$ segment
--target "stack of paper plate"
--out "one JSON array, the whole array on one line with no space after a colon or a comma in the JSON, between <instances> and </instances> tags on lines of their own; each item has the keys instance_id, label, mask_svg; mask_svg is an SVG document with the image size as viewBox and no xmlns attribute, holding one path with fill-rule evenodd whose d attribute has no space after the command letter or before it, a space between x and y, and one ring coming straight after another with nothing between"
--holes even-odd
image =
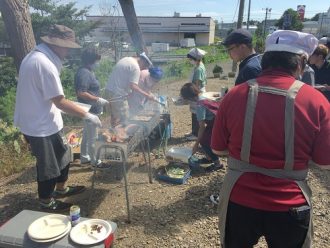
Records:
<instances>
[{"instance_id":1,"label":"stack of paper plate","mask_svg":"<svg viewBox=\"0 0 330 248\"><path fill-rule=\"evenodd\" d=\"M71 227L71 223L69 217L64 215L54 214L50 214L52 215L47 215L36 220L30 225L27 232L30 239L36 242L49 242L57 240L63 237L70 231Z\"/></svg>"},{"instance_id":2,"label":"stack of paper plate","mask_svg":"<svg viewBox=\"0 0 330 248\"><path fill-rule=\"evenodd\" d=\"M111 234L112 230L111 225L106 221L99 219L90 219L85 221L81 222L74 227L72 229L70 233L70 237L72 241L78 244L87 245L95 244L100 242L104 240Z\"/></svg>"}]
</instances>

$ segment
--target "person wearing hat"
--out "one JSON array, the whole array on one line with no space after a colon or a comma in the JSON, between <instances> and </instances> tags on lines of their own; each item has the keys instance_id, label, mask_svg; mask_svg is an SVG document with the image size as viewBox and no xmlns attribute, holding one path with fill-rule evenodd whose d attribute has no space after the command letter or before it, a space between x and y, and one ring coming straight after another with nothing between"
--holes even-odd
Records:
<instances>
[{"instance_id":1,"label":"person wearing hat","mask_svg":"<svg viewBox=\"0 0 330 248\"><path fill-rule=\"evenodd\" d=\"M145 97L150 100L154 100L154 95L146 92L139 87L138 84L140 76L140 71L147 69L152 66L152 63L144 52L136 57L125 57L119 60L113 69L110 75L108 82L106 86L106 99L110 102L108 111L110 112L111 120L111 126L115 127L120 124L126 125L129 114L129 108L127 98L131 92L137 92ZM115 101L111 101L111 99L116 99Z\"/></svg>"},{"instance_id":2,"label":"person wearing hat","mask_svg":"<svg viewBox=\"0 0 330 248\"><path fill-rule=\"evenodd\" d=\"M330 101L330 63L326 58L326 57L328 53L328 49L325 45L319 44L311 56L310 55L309 62L310 64L315 73L315 83L319 85L323 85L325 87L320 89L327 99Z\"/></svg>"},{"instance_id":3,"label":"person wearing hat","mask_svg":"<svg viewBox=\"0 0 330 248\"><path fill-rule=\"evenodd\" d=\"M219 157L212 152L210 145L211 141L212 129L215 115L212 111L204 102L206 99L202 95L201 91L195 84L191 83L185 83L180 90L180 94L183 99L196 103L196 113L198 124L199 124L198 135L192 149L192 156L198 151L200 145L206 157L204 157L195 161L200 164L205 163L210 165L204 169L207 172L215 171L223 168L223 166L220 162Z\"/></svg>"},{"instance_id":4,"label":"person wearing hat","mask_svg":"<svg viewBox=\"0 0 330 248\"><path fill-rule=\"evenodd\" d=\"M193 68L189 82L197 86L198 89L202 92L206 92L206 88L205 87L207 83L206 70L204 64L202 60L205 55L207 52L201 49L197 48L193 48L188 52L187 57L189 61L193 66ZM194 102L190 102L190 110L192 114L192 132L185 135L188 140L197 140L198 133L199 127L199 123L197 119L196 112L196 103Z\"/></svg>"},{"instance_id":5,"label":"person wearing hat","mask_svg":"<svg viewBox=\"0 0 330 248\"><path fill-rule=\"evenodd\" d=\"M38 194L41 209L47 211L68 211L72 204L70 203L57 200L57 198L65 197L80 193L85 190L85 186L66 186L71 158L70 148L67 143L63 130L63 123L61 111L90 121L97 125L101 125L99 118L97 116L87 112L69 100L65 98L60 78L60 74L63 60L67 55L70 49L80 47L75 40L75 34L73 30L65 26L59 25L53 25L48 30L48 35L41 37L42 43L36 46L22 61L19 71L14 119L14 124L20 129L30 146L32 153L36 158Z\"/></svg>"},{"instance_id":6,"label":"person wearing hat","mask_svg":"<svg viewBox=\"0 0 330 248\"><path fill-rule=\"evenodd\" d=\"M95 115L100 115L103 111L103 105L110 103L100 96L100 84L95 75L94 71L97 67L101 57L96 48L92 47L84 49L81 55L81 61L82 65L76 73L74 80L77 97L78 102L91 105L89 112ZM96 165L97 167L102 168L106 167L108 165L102 163L101 160L96 161L95 146L95 142L97 138L97 125L89 120L85 120L84 123L83 134L80 149L80 160L81 164L91 163L93 167Z\"/></svg>"},{"instance_id":7,"label":"person wearing hat","mask_svg":"<svg viewBox=\"0 0 330 248\"><path fill-rule=\"evenodd\" d=\"M140 89L141 89L149 94L153 94L152 93L151 91L155 84L156 84L162 79L163 75L163 70L159 67L151 67L151 68L144 70L141 71L138 85ZM130 115L135 115L144 108L143 107L143 106L148 99L142 94L136 91L133 91L128 98L128 102Z\"/></svg>"},{"instance_id":8,"label":"person wearing hat","mask_svg":"<svg viewBox=\"0 0 330 248\"><path fill-rule=\"evenodd\" d=\"M262 72L257 78L232 88L221 101L212 132L211 147L216 155L228 155L228 168L220 191L219 216L220 239L223 247L253 247L257 244L260 237L264 236L269 247L312 247L312 228L311 191L306 181L309 168L313 164L325 169L330 169L330 109L328 101L321 93L310 86L296 79L303 71L309 57L317 46L318 40L311 34L288 30L278 30L267 37L265 51L261 60Z\"/></svg>"},{"instance_id":9,"label":"person wearing hat","mask_svg":"<svg viewBox=\"0 0 330 248\"><path fill-rule=\"evenodd\" d=\"M255 78L260 74L261 70L261 63L260 65L261 56L255 52L252 42L252 36L250 32L244 29L238 29L231 32L226 38L222 44L226 47L227 51L234 62L240 62L238 74L235 81L235 85L237 85L247 81L247 80Z\"/></svg>"}]
</instances>

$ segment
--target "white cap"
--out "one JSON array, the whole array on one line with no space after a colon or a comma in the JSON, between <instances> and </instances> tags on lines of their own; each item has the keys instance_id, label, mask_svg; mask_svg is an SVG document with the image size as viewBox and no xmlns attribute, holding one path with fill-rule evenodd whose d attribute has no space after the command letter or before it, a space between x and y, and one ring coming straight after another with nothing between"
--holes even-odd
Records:
<instances>
[{"instance_id":1,"label":"white cap","mask_svg":"<svg viewBox=\"0 0 330 248\"><path fill-rule=\"evenodd\" d=\"M265 52L274 51L280 51L289 52L297 54L305 54L308 58L314 51L318 44L317 38L311 34L288 30L278 30L269 35L266 40L266 47Z\"/></svg>"},{"instance_id":2,"label":"white cap","mask_svg":"<svg viewBox=\"0 0 330 248\"><path fill-rule=\"evenodd\" d=\"M140 54L138 55L145 60L149 65L149 67L153 65L151 61L148 57L145 52L143 52Z\"/></svg>"},{"instance_id":3,"label":"white cap","mask_svg":"<svg viewBox=\"0 0 330 248\"><path fill-rule=\"evenodd\" d=\"M319 40L319 44L328 45L330 45L330 38L326 37L323 37Z\"/></svg>"},{"instance_id":4,"label":"white cap","mask_svg":"<svg viewBox=\"0 0 330 248\"><path fill-rule=\"evenodd\" d=\"M198 60L200 60L207 52L201 49L197 48L193 48L188 52L188 56L189 55Z\"/></svg>"}]
</instances>

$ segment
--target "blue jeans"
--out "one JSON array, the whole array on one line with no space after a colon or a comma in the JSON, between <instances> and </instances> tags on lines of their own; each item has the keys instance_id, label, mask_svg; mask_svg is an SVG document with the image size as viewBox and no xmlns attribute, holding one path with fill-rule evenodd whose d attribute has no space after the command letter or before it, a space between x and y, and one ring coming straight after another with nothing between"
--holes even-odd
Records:
<instances>
[{"instance_id":1,"label":"blue jeans","mask_svg":"<svg viewBox=\"0 0 330 248\"><path fill-rule=\"evenodd\" d=\"M202 145L201 146L206 155L211 158L212 162L218 161L219 159L217 155L213 153L212 149L208 146Z\"/></svg>"},{"instance_id":2,"label":"blue jeans","mask_svg":"<svg viewBox=\"0 0 330 248\"><path fill-rule=\"evenodd\" d=\"M89 161L93 164L97 164L95 150L95 144L97 137L97 126L88 120L85 120L84 122L83 135L81 144L80 159L82 163L88 162Z\"/></svg>"}]
</instances>

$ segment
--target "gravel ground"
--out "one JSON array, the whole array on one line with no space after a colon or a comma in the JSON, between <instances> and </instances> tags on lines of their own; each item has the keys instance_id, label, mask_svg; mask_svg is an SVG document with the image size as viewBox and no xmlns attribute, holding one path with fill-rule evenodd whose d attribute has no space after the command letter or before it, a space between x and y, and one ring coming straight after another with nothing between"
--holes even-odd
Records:
<instances>
[{"instance_id":1,"label":"gravel ground","mask_svg":"<svg viewBox=\"0 0 330 248\"><path fill-rule=\"evenodd\" d=\"M217 225L217 209L209 200L210 194L220 191L225 169L207 174L203 173L193 175L185 185L174 185L155 180L152 184L148 183L147 167L143 165L143 156L135 152L130 159L128 175L132 222L127 224L126 206L123 180L118 180L115 175L117 165L107 171L98 172L90 217L113 220L119 225L115 243L116 247L219 247L220 243ZM1 178L0 185L0 223L4 222L24 209L38 210L36 196L35 170L32 165L23 172L6 178ZM328 207L330 203L329 192L330 172L312 168L308 179L313 191L315 236L313 247L321 248L330 247L329 232L330 219ZM176 146L192 146L193 142L188 142L182 136L191 130L190 114L187 106L176 107L170 102L170 111L174 127L173 136L169 143L169 147ZM69 184L81 184L87 186L87 191L80 195L65 199L65 201L77 203L81 208L83 215L86 214L88 198L90 192L92 171L90 167L72 164ZM186 81L180 81L165 85L161 85L159 91L162 95L177 96L180 88ZM218 91L221 86L232 86L232 79L224 80L209 78L207 87L208 91ZM154 171L167 162L161 157L156 159L157 146L153 147L151 160ZM267 247L262 239L256 247ZM224 68L227 72L230 64L225 64ZM221 161L226 164L225 160Z\"/></svg>"}]
</instances>

